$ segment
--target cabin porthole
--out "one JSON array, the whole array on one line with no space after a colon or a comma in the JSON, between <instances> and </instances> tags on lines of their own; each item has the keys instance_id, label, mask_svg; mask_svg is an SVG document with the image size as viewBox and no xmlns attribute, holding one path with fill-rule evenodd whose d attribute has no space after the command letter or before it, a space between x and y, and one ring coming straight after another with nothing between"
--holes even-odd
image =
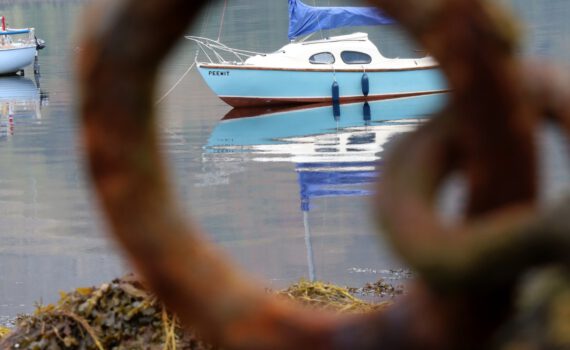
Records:
<instances>
[{"instance_id":1,"label":"cabin porthole","mask_svg":"<svg viewBox=\"0 0 570 350\"><path fill-rule=\"evenodd\" d=\"M371 56L365 53L356 51L342 51L341 54L341 58L345 64L368 64L372 62L372 60Z\"/></svg>"},{"instance_id":2,"label":"cabin porthole","mask_svg":"<svg viewBox=\"0 0 570 350\"><path fill-rule=\"evenodd\" d=\"M334 64L335 62L335 58L333 54L329 52L322 52L313 55L309 58L309 62L312 64Z\"/></svg>"}]
</instances>

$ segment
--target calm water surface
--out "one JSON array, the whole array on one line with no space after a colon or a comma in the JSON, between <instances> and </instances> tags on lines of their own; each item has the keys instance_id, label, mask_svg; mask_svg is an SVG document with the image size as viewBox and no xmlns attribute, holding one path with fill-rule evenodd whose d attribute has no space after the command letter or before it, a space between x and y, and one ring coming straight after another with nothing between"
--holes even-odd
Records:
<instances>
[{"instance_id":1,"label":"calm water surface","mask_svg":"<svg viewBox=\"0 0 570 350\"><path fill-rule=\"evenodd\" d=\"M335 120L328 108L284 111L245 119L234 118L237 114L210 92L193 70L160 105L163 142L180 199L197 223L210 233L210 238L225 247L236 263L275 286L282 286L301 277L313 277L342 284L357 285L376 279L388 270L402 267L385 243L377 237L370 213L369 195L373 192L374 164L397 136L412 130L442 102L442 96L343 107L340 120ZM105 235L106 230L84 172L81 148L77 141L76 99L73 74L73 60L80 48L74 40L78 30L78 17L85 7L85 1L29 1L0 2L0 10L13 26L35 26L39 37L47 40L48 48L41 52L41 78L36 82L29 68L24 78L0 78L0 317L0 324L20 313L32 311L35 301L53 302L61 290L101 283L129 271L116 247ZM286 43L287 19L287 1L230 1L221 27L222 3L206 9L198 24L187 32L220 39L231 46L257 51L275 50ZM569 26L570 4L562 0L515 0L508 2L527 22L527 43L520 54L552 57L567 65L570 58ZM547 128L538 135L544 156L543 198L554 199L568 184L568 166L563 157L567 150L554 132ZM371 36L387 57L417 56L417 48L396 27L371 31ZM182 42L163 69L160 91L164 94L187 69L195 56L195 48L189 42ZM341 2L318 0L319 5L337 4Z\"/></svg>"}]
</instances>

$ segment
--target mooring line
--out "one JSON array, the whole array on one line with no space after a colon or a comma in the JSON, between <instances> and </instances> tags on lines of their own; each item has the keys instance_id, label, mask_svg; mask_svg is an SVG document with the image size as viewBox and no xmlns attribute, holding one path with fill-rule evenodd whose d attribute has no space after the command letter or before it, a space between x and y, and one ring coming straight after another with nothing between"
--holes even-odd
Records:
<instances>
[{"instance_id":1,"label":"mooring line","mask_svg":"<svg viewBox=\"0 0 570 350\"><path fill-rule=\"evenodd\" d=\"M156 105L160 104L165 98L169 96L172 91L177 87L188 74L196 64L196 61L194 61L188 68L184 73L172 87L154 104Z\"/></svg>"}]
</instances>

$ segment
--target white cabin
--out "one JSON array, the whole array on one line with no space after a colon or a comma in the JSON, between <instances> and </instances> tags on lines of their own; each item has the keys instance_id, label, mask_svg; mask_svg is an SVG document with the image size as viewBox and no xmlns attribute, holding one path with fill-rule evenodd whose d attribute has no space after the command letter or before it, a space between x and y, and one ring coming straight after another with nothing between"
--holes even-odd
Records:
<instances>
[{"instance_id":1,"label":"white cabin","mask_svg":"<svg viewBox=\"0 0 570 350\"><path fill-rule=\"evenodd\" d=\"M244 65L268 68L293 68L330 70L332 66L335 70L364 69L393 69L432 67L438 64L431 56L417 59L392 59L384 57L377 48L368 38L368 33L359 33L337 36L319 40L289 43L273 53L256 55L245 60Z\"/></svg>"}]
</instances>

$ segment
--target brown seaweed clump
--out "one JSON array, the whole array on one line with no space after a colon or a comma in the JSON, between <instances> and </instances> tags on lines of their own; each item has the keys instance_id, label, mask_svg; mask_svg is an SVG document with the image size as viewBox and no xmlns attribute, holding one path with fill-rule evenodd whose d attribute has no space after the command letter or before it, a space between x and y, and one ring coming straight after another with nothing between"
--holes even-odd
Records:
<instances>
[{"instance_id":1,"label":"brown seaweed clump","mask_svg":"<svg viewBox=\"0 0 570 350\"><path fill-rule=\"evenodd\" d=\"M10 333L10 329L9 329L5 327L0 326L0 340L6 336Z\"/></svg>"},{"instance_id":2,"label":"brown seaweed clump","mask_svg":"<svg viewBox=\"0 0 570 350\"><path fill-rule=\"evenodd\" d=\"M16 330L4 339L0 344L1 349L80 349L84 350L129 349L150 349L172 350L176 349L193 350L208 350L213 348L199 341L194 334L182 330L173 316L149 293L145 289L143 285L132 276L128 276L97 288L79 288L71 293L63 293L57 305L39 306L34 315L19 318L16 323Z\"/></svg>"},{"instance_id":3,"label":"brown seaweed clump","mask_svg":"<svg viewBox=\"0 0 570 350\"><path fill-rule=\"evenodd\" d=\"M0 349L24 349L43 350L62 349L105 350L109 349L122 350L132 349L167 350L211 350L218 349L201 340L194 332L181 328L175 317L151 294L147 292L144 285L133 276L127 276L96 288L80 288L70 293L62 293L59 302L55 305L40 306L33 315L21 317L16 321L16 329L0 342ZM310 282L302 280L277 294L316 308L345 313L362 313L387 307L390 303L373 303L364 301L351 294L348 289L320 282Z\"/></svg>"},{"instance_id":4,"label":"brown seaweed clump","mask_svg":"<svg viewBox=\"0 0 570 350\"><path fill-rule=\"evenodd\" d=\"M351 294L367 296L383 297L390 297L392 298L404 294L404 285L402 284L394 285L389 283L382 279L381 279L373 283L369 283L365 284L363 288L348 288L348 290Z\"/></svg>"},{"instance_id":5,"label":"brown seaweed clump","mask_svg":"<svg viewBox=\"0 0 570 350\"><path fill-rule=\"evenodd\" d=\"M306 306L332 311L346 313L360 313L383 309L392 304L389 302L373 303L362 300L354 296L351 292L363 289L345 288L334 285L321 282L310 282L302 279L300 282L291 286L287 289L276 293L279 295L285 296Z\"/></svg>"}]
</instances>

